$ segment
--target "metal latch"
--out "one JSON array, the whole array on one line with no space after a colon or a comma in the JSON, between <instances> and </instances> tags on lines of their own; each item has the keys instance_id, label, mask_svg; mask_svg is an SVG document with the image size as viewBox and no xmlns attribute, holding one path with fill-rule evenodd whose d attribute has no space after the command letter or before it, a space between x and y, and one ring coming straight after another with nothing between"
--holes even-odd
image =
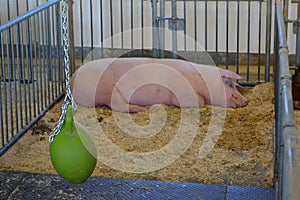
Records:
<instances>
[{"instance_id":1,"label":"metal latch","mask_svg":"<svg viewBox=\"0 0 300 200\"><path fill-rule=\"evenodd\" d=\"M175 19L171 18L169 19L168 20L168 28L171 30L184 30L185 24L184 19L174 18Z\"/></svg>"},{"instance_id":2,"label":"metal latch","mask_svg":"<svg viewBox=\"0 0 300 200\"><path fill-rule=\"evenodd\" d=\"M297 34L297 31L300 27L300 22L299 21L295 21L293 24L293 33L296 34Z\"/></svg>"},{"instance_id":3,"label":"metal latch","mask_svg":"<svg viewBox=\"0 0 300 200\"><path fill-rule=\"evenodd\" d=\"M168 22L168 29L173 30L184 30L185 28L185 23L184 19L182 19L175 17L167 17L165 18L157 17L157 21L163 20L167 20Z\"/></svg>"}]
</instances>

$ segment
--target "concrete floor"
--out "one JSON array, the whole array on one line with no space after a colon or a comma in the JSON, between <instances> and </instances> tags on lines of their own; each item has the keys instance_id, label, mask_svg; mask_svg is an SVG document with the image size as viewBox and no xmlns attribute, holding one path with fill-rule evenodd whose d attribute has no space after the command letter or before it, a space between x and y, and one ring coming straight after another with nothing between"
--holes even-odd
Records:
<instances>
[{"instance_id":1,"label":"concrete floor","mask_svg":"<svg viewBox=\"0 0 300 200\"><path fill-rule=\"evenodd\" d=\"M141 199L155 199L163 200L183 199L192 200L196 199L207 200L254 200L270 200L275 199L275 190L271 188L246 187L242 186L209 185L193 183L181 183L143 180L121 179L116 179L97 177L90 177L86 183L80 186L75 186L67 182L57 175L35 174L24 172L0 171L0 199L11 199L15 200L38 199L88 199L113 200L126 199L130 200Z\"/></svg>"}]
</instances>

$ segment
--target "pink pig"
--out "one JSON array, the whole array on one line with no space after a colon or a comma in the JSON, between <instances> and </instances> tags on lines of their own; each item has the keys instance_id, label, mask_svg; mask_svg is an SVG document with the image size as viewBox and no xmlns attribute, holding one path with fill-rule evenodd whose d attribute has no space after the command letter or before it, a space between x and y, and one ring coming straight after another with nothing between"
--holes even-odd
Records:
<instances>
[{"instance_id":1,"label":"pink pig","mask_svg":"<svg viewBox=\"0 0 300 200\"><path fill-rule=\"evenodd\" d=\"M75 101L82 106L91 107L99 105L105 105L111 108L115 111L126 112L142 112L146 110L144 106L150 106L156 104L161 104L174 105L180 107L201 107L205 104L209 104L224 107L242 107L247 105L249 101L241 95L237 88L241 87L233 81L242 78L232 71L226 70L211 66L197 64L181 60L169 59L137 58L109 58L89 62L80 67L74 74L71 79L71 88Z\"/></svg>"}]
</instances>

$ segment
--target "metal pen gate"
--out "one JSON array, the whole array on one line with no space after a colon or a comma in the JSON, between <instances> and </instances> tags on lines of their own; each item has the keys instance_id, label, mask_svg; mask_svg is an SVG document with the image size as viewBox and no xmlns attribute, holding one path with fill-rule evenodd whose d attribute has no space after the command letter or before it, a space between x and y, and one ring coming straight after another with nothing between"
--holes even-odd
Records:
<instances>
[{"instance_id":1,"label":"metal pen gate","mask_svg":"<svg viewBox=\"0 0 300 200\"><path fill-rule=\"evenodd\" d=\"M62 59L61 40L61 25L59 18L60 0L55 0L47 2L29 2L28 0L21 2L1 1L1 8L7 10L1 12L0 41L0 54L1 58L0 63L1 67L0 94L0 129L1 133L0 142L0 155L6 151L12 145L38 120L42 117L51 106L55 104L60 97L64 94L64 79Z\"/></svg>"},{"instance_id":2,"label":"metal pen gate","mask_svg":"<svg viewBox=\"0 0 300 200\"><path fill-rule=\"evenodd\" d=\"M271 19L271 14L262 16L262 1L249 1L245 2L241 1L216 1L214 2L205 0L201 1L191 1L169 0L171 1L159 0L159 16L158 13L158 3L152 2L153 12L152 10L153 22L153 27L160 27L153 32L153 49L165 49L165 21L168 21L168 28L171 29L172 45L171 49L175 56L178 50L178 44L177 31L183 31L183 47L181 50L186 58L193 61L207 64L211 64L211 61L207 61L205 55L209 54L215 64L228 69L230 65L235 65L235 69L230 68L238 73L240 72L240 64L246 65L246 69L245 78L248 84L255 84L256 81L269 81L270 69ZM253 11L253 7L258 12L257 35L257 47L251 47L252 38L251 33L253 29ZM242 38L240 32L241 27L246 29L247 38L244 40L248 42L240 52L240 39ZM241 7L245 7L247 13L246 26L242 27L240 24L241 11ZM256 80L250 80L250 67L258 69L254 72L257 74ZM193 48L187 49L187 37L193 37ZM230 30L229 22L237 22L235 33ZM264 7L266 13L271 13L271 1L267 1L267 6ZM230 18L229 10L234 10L237 16L234 20ZM166 6L166 2L171 9L170 16L165 16ZM193 16L188 17L188 6L193 6ZM229 43L236 40L236 52L231 48ZM187 58L187 51L194 51L194 56ZM193 32L187 32L187 26L194 26ZM263 20L266 27L264 35L262 29ZM265 66L262 78L261 76L261 65ZM208 7L216 13L208 14ZM199 12L200 7L204 7L204 13ZM265 48L262 47L262 41L265 41ZM221 10L225 11L225 16L222 16ZM178 4L181 4L182 9L178 9ZM223 22L226 26L219 26ZM203 30L199 28L202 24ZM241 62L243 56L245 61ZM210 31L214 35L209 35ZM231 33L234 37L229 37ZM212 18L209 23L209 17ZM160 57L164 57L162 54Z\"/></svg>"}]
</instances>

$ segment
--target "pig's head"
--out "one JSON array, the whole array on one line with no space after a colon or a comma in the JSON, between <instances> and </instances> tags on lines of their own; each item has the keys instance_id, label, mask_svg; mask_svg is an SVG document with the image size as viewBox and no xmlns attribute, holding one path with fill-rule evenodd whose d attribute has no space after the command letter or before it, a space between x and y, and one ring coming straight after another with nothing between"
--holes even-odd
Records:
<instances>
[{"instance_id":1,"label":"pig's head","mask_svg":"<svg viewBox=\"0 0 300 200\"><path fill-rule=\"evenodd\" d=\"M236 85L235 87L225 84L226 99L226 103L227 103L226 107L237 108L246 106L249 102L249 100L247 98L243 97L241 93L236 89ZM236 84L235 82L234 84Z\"/></svg>"},{"instance_id":2,"label":"pig's head","mask_svg":"<svg viewBox=\"0 0 300 200\"><path fill-rule=\"evenodd\" d=\"M240 85L236 83L236 80L242 79L242 77L237 74L236 73L229 70L220 69L220 73L224 84L225 86L226 100L227 106L225 107L231 107L235 108L238 107L242 107L246 106L249 102L250 101L241 95L243 94L240 93L243 89Z\"/></svg>"}]
</instances>

